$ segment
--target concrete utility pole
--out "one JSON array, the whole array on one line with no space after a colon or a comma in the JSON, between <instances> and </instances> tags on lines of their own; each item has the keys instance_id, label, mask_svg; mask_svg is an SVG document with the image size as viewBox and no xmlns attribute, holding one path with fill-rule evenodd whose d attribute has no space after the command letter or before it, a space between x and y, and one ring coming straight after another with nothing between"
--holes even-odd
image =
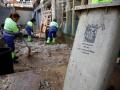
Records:
<instances>
[{"instance_id":1,"label":"concrete utility pole","mask_svg":"<svg viewBox=\"0 0 120 90\"><path fill-rule=\"evenodd\" d=\"M56 0L52 0L51 2L52 8L51 6L52 10L52 21L55 17L56 19L55 11L56 11L55 7L56 9Z\"/></svg>"},{"instance_id":2,"label":"concrete utility pole","mask_svg":"<svg viewBox=\"0 0 120 90\"><path fill-rule=\"evenodd\" d=\"M105 3L107 4L88 5L78 6L75 8L78 13L80 13L79 16L79 21L77 30L73 46L72 51L70 58L66 76L63 90L106 90L106 86L107 84L113 68L115 60L116 60L119 48L120 48L120 41L118 40L120 33L120 12L119 7L120 9L120 3Z\"/></svg>"}]
</instances>

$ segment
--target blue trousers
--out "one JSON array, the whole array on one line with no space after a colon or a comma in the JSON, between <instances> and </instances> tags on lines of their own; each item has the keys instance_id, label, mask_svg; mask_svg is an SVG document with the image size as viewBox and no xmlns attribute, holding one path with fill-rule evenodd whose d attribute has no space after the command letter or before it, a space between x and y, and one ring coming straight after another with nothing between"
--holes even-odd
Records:
<instances>
[{"instance_id":1,"label":"blue trousers","mask_svg":"<svg viewBox=\"0 0 120 90\"><path fill-rule=\"evenodd\" d=\"M15 42L14 44L15 36L13 35L11 35L5 32L3 32L3 38L5 42L7 45L7 47L11 48L12 51L16 50L15 49Z\"/></svg>"},{"instance_id":2,"label":"blue trousers","mask_svg":"<svg viewBox=\"0 0 120 90\"><path fill-rule=\"evenodd\" d=\"M33 31L32 27L28 26L25 27L27 28L25 28L28 35L29 36L33 35L32 34L32 30Z\"/></svg>"},{"instance_id":3,"label":"blue trousers","mask_svg":"<svg viewBox=\"0 0 120 90\"><path fill-rule=\"evenodd\" d=\"M58 27L53 27L55 26L49 28L48 37L51 38L56 38L57 28Z\"/></svg>"}]
</instances>

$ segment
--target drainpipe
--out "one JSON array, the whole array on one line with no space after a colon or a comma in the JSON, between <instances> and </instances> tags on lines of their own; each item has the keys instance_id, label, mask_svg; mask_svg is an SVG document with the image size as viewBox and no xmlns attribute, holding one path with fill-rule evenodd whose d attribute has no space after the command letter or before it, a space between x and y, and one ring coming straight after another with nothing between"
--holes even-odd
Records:
<instances>
[{"instance_id":1,"label":"drainpipe","mask_svg":"<svg viewBox=\"0 0 120 90\"><path fill-rule=\"evenodd\" d=\"M70 0L67 0L66 11L66 31L68 35L69 33L70 26L71 20L71 16L70 18L71 14L71 9Z\"/></svg>"},{"instance_id":2,"label":"drainpipe","mask_svg":"<svg viewBox=\"0 0 120 90\"><path fill-rule=\"evenodd\" d=\"M67 0L66 11L66 32L68 32L68 2L69 4L68 0Z\"/></svg>"},{"instance_id":3,"label":"drainpipe","mask_svg":"<svg viewBox=\"0 0 120 90\"><path fill-rule=\"evenodd\" d=\"M73 0L73 4L72 8L73 6L72 11L72 34L70 35L74 36L75 26L75 9L74 11L75 7L75 0Z\"/></svg>"},{"instance_id":4,"label":"drainpipe","mask_svg":"<svg viewBox=\"0 0 120 90\"><path fill-rule=\"evenodd\" d=\"M51 5L52 5L51 9L52 7L52 21L55 17L56 19L55 12L55 7L56 9L55 4L56 6L55 0L52 0Z\"/></svg>"}]
</instances>

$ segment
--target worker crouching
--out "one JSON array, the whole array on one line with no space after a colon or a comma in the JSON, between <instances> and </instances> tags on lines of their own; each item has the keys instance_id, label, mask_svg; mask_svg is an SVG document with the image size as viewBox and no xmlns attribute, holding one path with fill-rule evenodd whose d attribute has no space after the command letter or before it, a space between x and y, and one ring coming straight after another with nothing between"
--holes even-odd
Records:
<instances>
[{"instance_id":1,"label":"worker crouching","mask_svg":"<svg viewBox=\"0 0 120 90\"><path fill-rule=\"evenodd\" d=\"M33 18L31 20L27 22L26 28L25 28L28 36L27 41L30 42L32 41L32 39L33 27L36 20Z\"/></svg>"},{"instance_id":2,"label":"worker crouching","mask_svg":"<svg viewBox=\"0 0 120 90\"><path fill-rule=\"evenodd\" d=\"M52 43L54 44L56 40L56 34L58 30L58 24L56 19L55 19L50 23L49 32L48 33L47 44Z\"/></svg>"}]
</instances>

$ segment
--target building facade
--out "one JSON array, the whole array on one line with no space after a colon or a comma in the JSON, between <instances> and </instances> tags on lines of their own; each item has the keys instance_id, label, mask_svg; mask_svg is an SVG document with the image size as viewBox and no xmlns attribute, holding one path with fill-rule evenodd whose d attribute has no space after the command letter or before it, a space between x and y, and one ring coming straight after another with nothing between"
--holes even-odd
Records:
<instances>
[{"instance_id":1,"label":"building facade","mask_svg":"<svg viewBox=\"0 0 120 90\"><path fill-rule=\"evenodd\" d=\"M9 6L14 7L12 6L17 7L24 7L33 8L33 4L35 0L3 0L3 2L7 7L11 7Z\"/></svg>"},{"instance_id":2,"label":"building facade","mask_svg":"<svg viewBox=\"0 0 120 90\"><path fill-rule=\"evenodd\" d=\"M59 24L60 27L61 25L61 29L64 30L66 17L66 0L36 0L35 4L34 2L34 6L35 10L34 8L35 17L37 18L37 27L40 28L40 24L43 18L44 19L45 17L49 17L49 21L51 21L55 18L56 18Z\"/></svg>"}]
</instances>

